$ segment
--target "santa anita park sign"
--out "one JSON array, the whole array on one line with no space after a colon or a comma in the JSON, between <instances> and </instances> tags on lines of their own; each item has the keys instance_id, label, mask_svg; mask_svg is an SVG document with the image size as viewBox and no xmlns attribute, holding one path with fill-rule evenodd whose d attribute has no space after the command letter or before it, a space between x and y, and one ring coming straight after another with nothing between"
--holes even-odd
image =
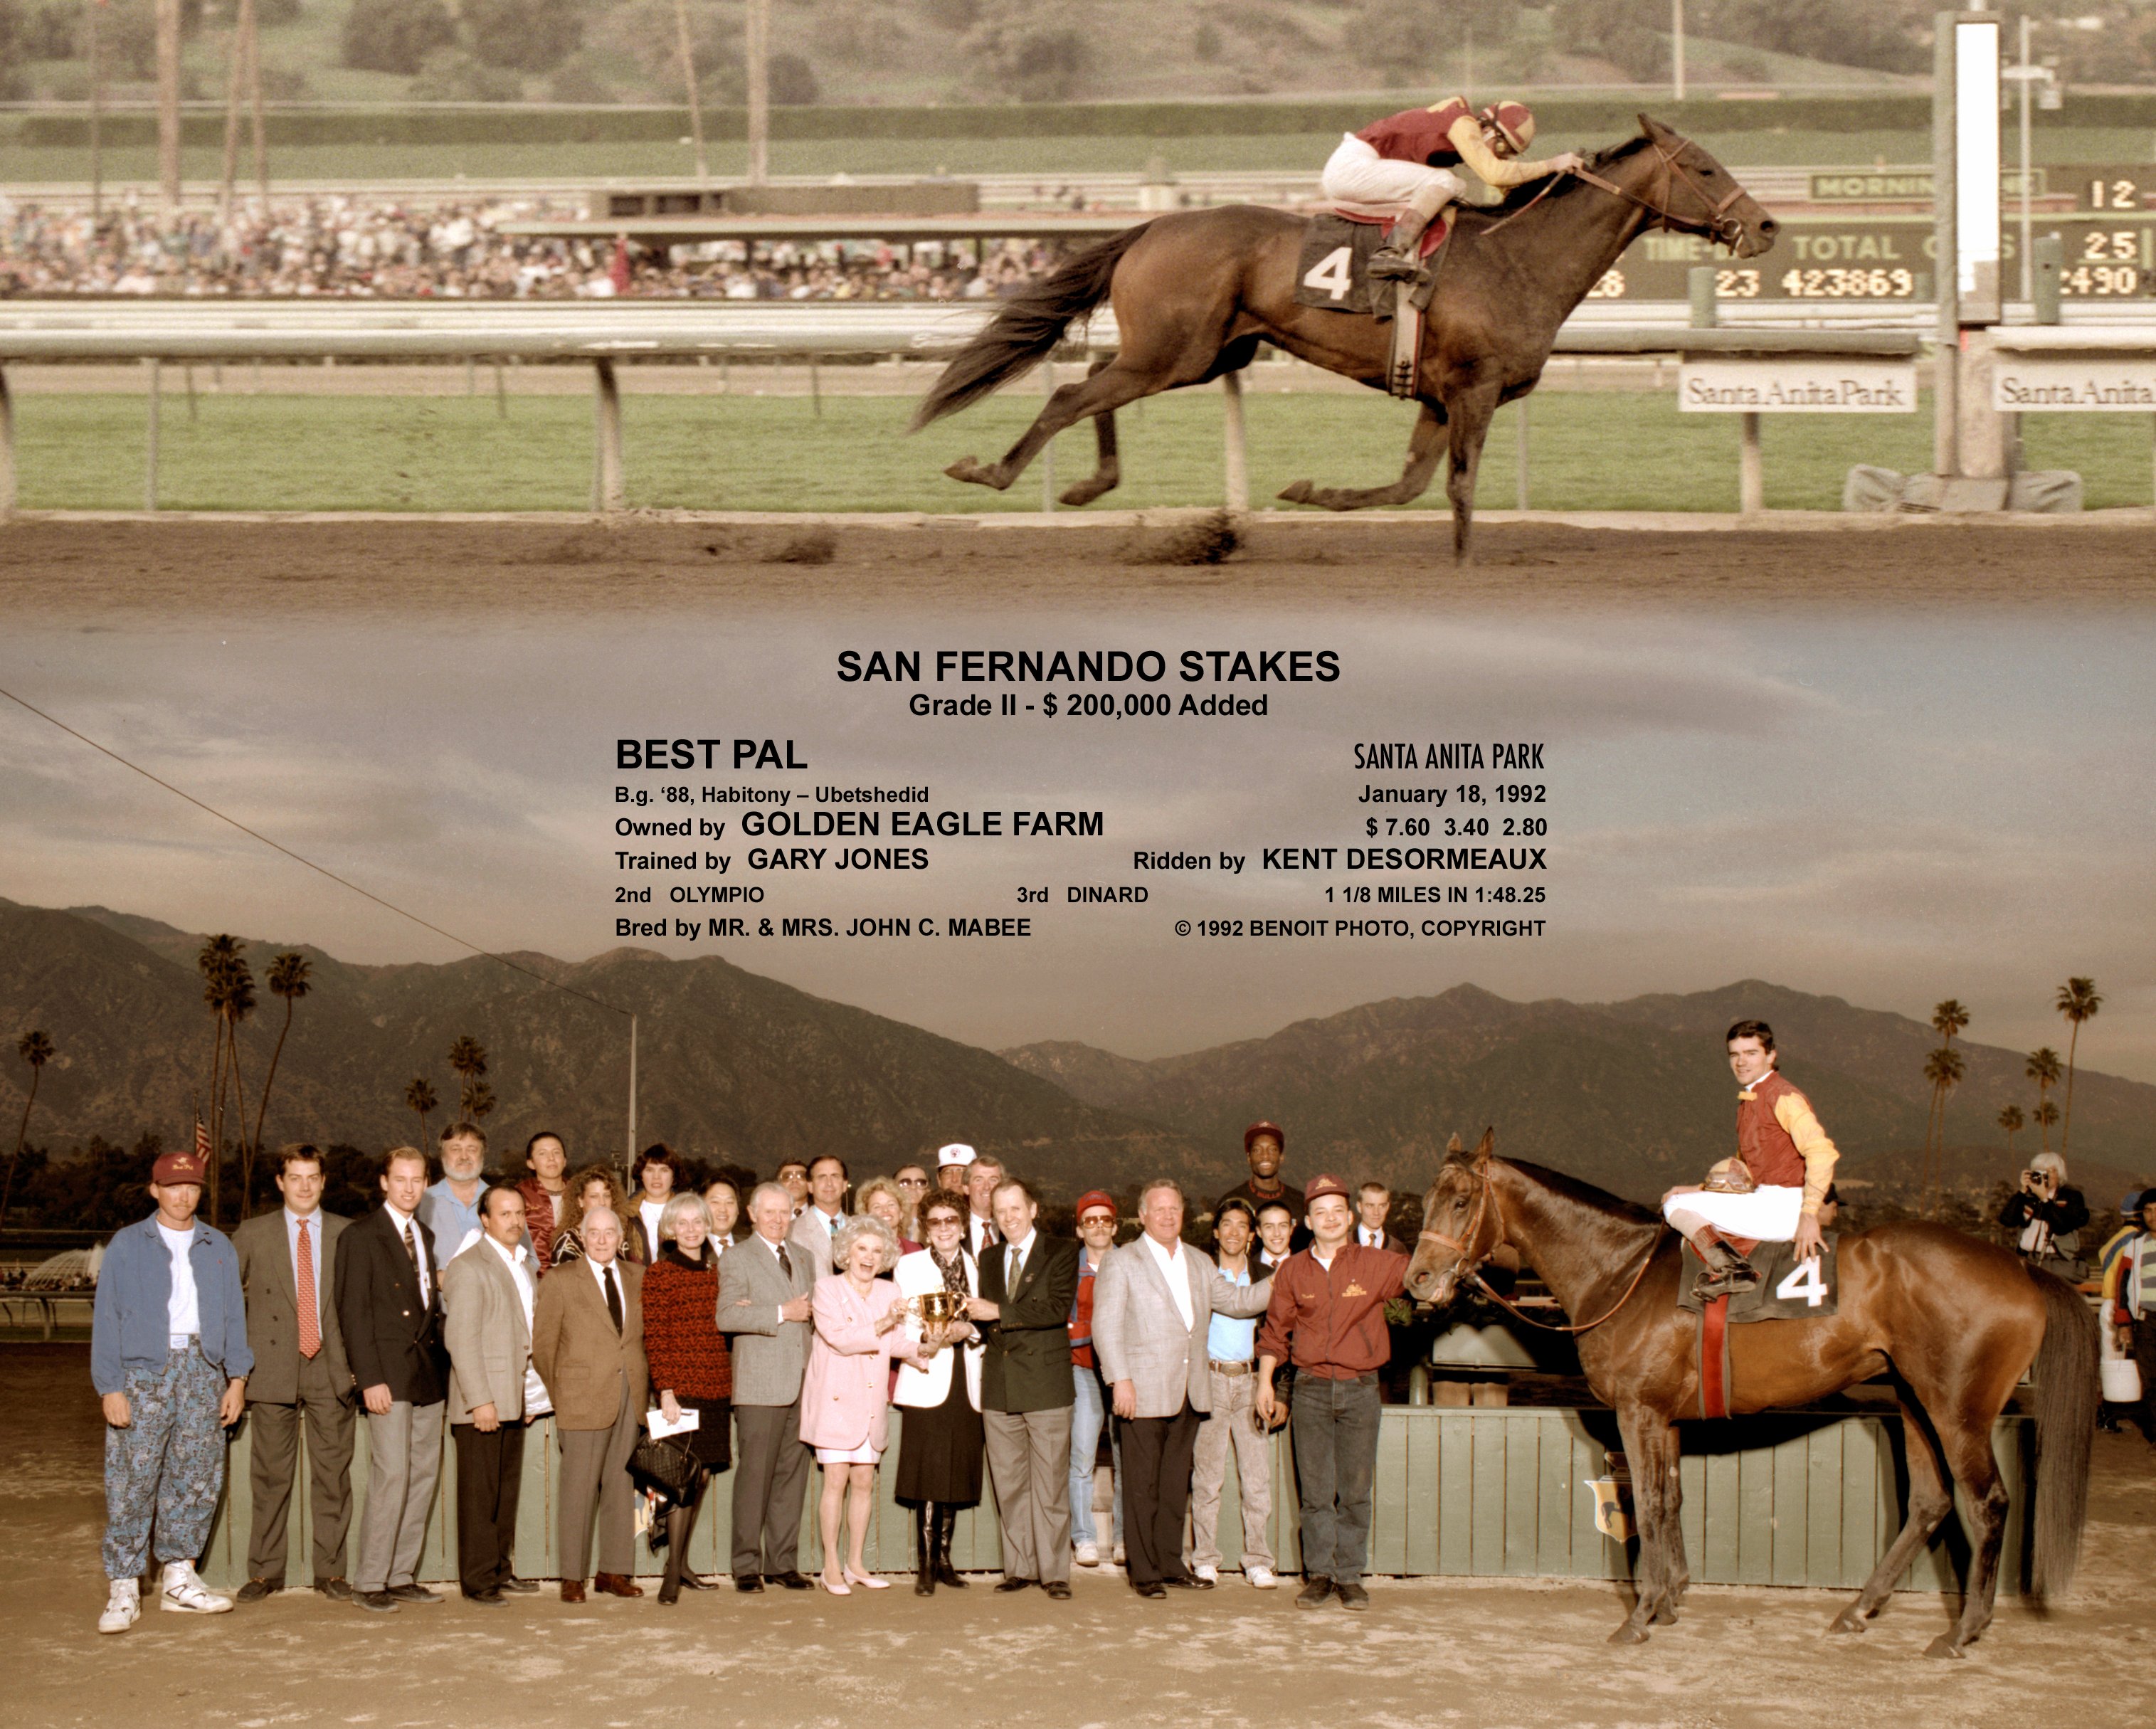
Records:
<instances>
[{"instance_id":1,"label":"santa anita park sign","mask_svg":"<svg viewBox=\"0 0 2156 1729\"><path fill-rule=\"evenodd\" d=\"M2001 411L2156 413L2156 359L2049 357L2002 358L1993 374L1993 407Z\"/></svg>"},{"instance_id":2,"label":"santa anita park sign","mask_svg":"<svg viewBox=\"0 0 2156 1729\"><path fill-rule=\"evenodd\" d=\"M1912 413L1917 407L1917 373L1912 362L1819 360L1733 359L1689 361L1679 369L1679 407L1684 412L1758 413Z\"/></svg>"}]
</instances>

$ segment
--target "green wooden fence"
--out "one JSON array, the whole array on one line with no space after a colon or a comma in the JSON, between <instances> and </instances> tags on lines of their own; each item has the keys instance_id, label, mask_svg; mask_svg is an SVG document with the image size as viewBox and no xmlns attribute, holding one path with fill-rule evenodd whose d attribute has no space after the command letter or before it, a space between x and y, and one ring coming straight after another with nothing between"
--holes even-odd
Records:
<instances>
[{"instance_id":1,"label":"green wooden fence","mask_svg":"<svg viewBox=\"0 0 2156 1729\"><path fill-rule=\"evenodd\" d=\"M1635 1548L1597 1531L1591 1481L1607 1476L1606 1455L1618 1446L1614 1417L1604 1409L1386 1408L1382 1415L1370 1567L1378 1575L1629 1578ZM1861 1584L1901 1524L1898 1420L1866 1415L1792 1413L1682 1426L1682 1524L1692 1578L1702 1583L1826 1587ZM534 1578L554 1576L559 1457L548 1419L528 1435L516 1560L520 1572ZM244 1580L251 1508L245 1425L230 1449L228 1485L203 1570L210 1583L229 1588ZM2007 1582L2019 1578L2028 1501L2029 1419L2003 1417L1993 1437L2011 1500L2004 1565ZM418 1574L422 1580L454 1581L454 1441L449 1441ZM911 1567L910 1513L891 1498L892 1474L884 1472L867 1554L872 1568L900 1572ZM1290 1449L1274 1441L1272 1539L1281 1570L1299 1571L1298 1520ZM1900 1589L1956 1590L1968 1549L1952 1521L1904 1574ZM725 1572L730 1547L730 1473L716 1480L690 1549L699 1572ZM992 1498L958 1520L953 1558L966 1571L1000 1568L1000 1541ZM289 1531L288 1577L300 1583L311 1577L311 1517L301 1460ZM1223 1498L1219 1543L1229 1567L1240 1560L1240 1506L1232 1479ZM367 1475L367 1424L362 1419L353 1470L355 1542ZM812 1482L802 1550L804 1569L820 1565ZM639 1537L638 1572L660 1570Z\"/></svg>"}]
</instances>

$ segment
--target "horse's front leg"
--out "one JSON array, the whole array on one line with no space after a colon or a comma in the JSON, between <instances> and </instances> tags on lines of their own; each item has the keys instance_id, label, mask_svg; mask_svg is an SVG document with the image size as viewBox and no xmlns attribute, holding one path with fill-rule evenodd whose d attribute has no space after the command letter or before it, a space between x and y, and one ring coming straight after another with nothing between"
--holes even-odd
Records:
<instances>
[{"instance_id":1,"label":"horse's front leg","mask_svg":"<svg viewBox=\"0 0 2156 1729\"><path fill-rule=\"evenodd\" d=\"M1278 495L1281 500L1338 511L1407 504L1426 490L1444 449L1442 419L1434 403L1424 400L1411 436L1408 457L1400 479L1388 485L1367 489L1317 488L1308 480L1298 480Z\"/></svg>"},{"instance_id":2,"label":"horse's front leg","mask_svg":"<svg viewBox=\"0 0 2156 1729\"><path fill-rule=\"evenodd\" d=\"M1450 426L1450 465L1445 487L1453 512L1455 563L1469 562L1475 488L1481 451L1499 400L1499 386L1478 384L1446 398L1445 407Z\"/></svg>"},{"instance_id":3,"label":"horse's front leg","mask_svg":"<svg viewBox=\"0 0 2156 1729\"><path fill-rule=\"evenodd\" d=\"M1673 1475L1674 1452L1671 1423L1662 1413L1638 1404L1619 1411L1620 1427L1632 1483L1640 1542L1634 1610L1609 1641L1615 1644L1645 1642L1651 1625L1673 1620L1671 1528L1674 1519Z\"/></svg>"},{"instance_id":4,"label":"horse's front leg","mask_svg":"<svg viewBox=\"0 0 2156 1729\"><path fill-rule=\"evenodd\" d=\"M1119 448L1113 408L1097 413L1093 419L1096 434L1097 462L1094 475L1068 487L1060 495L1061 504L1076 508L1090 503L1116 487L1120 481ZM1108 356L1096 360L1088 372L1089 379L1111 365L1116 357Z\"/></svg>"}]
</instances>

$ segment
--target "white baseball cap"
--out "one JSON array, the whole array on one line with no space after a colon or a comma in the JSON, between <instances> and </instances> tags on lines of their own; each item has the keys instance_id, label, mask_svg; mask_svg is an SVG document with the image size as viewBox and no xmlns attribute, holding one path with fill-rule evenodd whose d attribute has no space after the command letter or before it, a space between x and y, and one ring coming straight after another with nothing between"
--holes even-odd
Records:
<instances>
[{"instance_id":1,"label":"white baseball cap","mask_svg":"<svg viewBox=\"0 0 2156 1729\"><path fill-rule=\"evenodd\" d=\"M937 1157L938 1168L952 1166L969 1166L975 1161L977 1155L974 1148L964 1143L950 1143L940 1148Z\"/></svg>"}]
</instances>

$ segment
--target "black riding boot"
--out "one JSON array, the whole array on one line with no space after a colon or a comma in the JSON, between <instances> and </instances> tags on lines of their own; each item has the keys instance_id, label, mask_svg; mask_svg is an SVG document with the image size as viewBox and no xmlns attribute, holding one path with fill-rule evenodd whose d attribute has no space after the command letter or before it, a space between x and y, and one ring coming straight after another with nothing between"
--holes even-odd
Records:
<instances>
[{"instance_id":1,"label":"black riding boot","mask_svg":"<svg viewBox=\"0 0 2156 1729\"><path fill-rule=\"evenodd\" d=\"M716 1588L711 1582L701 1578L690 1569L686 1557L687 1547L711 1477L708 1471L699 1476L687 1506L680 1510L680 1524L674 1528L670 1543L679 1557L680 1581L682 1588L701 1591Z\"/></svg>"},{"instance_id":2,"label":"black riding boot","mask_svg":"<svg viewBox=\"0 0 2156 1729\"><path fill-rule=\"evenodd\" d=\"M914 1591L916 1595L924 1597L933 1596L936 1587L934 1537L938 1510L934 1503L922 1503L914 1511L914 1528L916 1552L916 1578Z\"/></svg>"},{"instance_id":3,"label":"black riding boot","mask_svg":"<svg viewBox=\"0 0 2156 1729\"><path fill-rule=\"evenodd\" d=\"M683 1581L683 1553L687 1533L688 1510L677 1506L670 1508L665 1516L666 1552L662 1582L656 1598L660 1604L669 1605L677 1603Z\"/></svg>"},{"instance_id":4,"label":"black riding boot","mask_svg":"<svg viewBox=\"0 0 2156 1729\"><path fill-rule=\"evenodd\" d=\"M1417 247L1431 218L1419 211L1408 210L1398 218L1386 243L1370 255L1367 268L1368 277L1378 281L1415 281L1422 276L1424 268L1417 254Z\"/></svg>"},{"instance_id":5,"label":"black riding boot","mask_svg":"<svg viewBox=\"0 0 2156 1729\"><path fill-rule=\"evenodd\" d=\"M1709 1238L1703 1244L1695 1242L1694 1246L1700 1254L1704 1266L1692 1289L1694 1295L1702 1301L1749 1290L1758 1285L1758 1274L1746 1260L1719 1238Z\"/></svg>"},{"instance_id":6,"label":"black riding boot","mask_svg":"<svg viewBox=\"0 0 2156 1729\"><path fill-rule=\"evenodd\" d=\"M938 1583L953 1588L967 1588L967 1583L952 1565L950 1551L955 1527L956 1509L946 1503L935 1506L933 1521L934 1576Z\"/></svg>"}]
</instances>

